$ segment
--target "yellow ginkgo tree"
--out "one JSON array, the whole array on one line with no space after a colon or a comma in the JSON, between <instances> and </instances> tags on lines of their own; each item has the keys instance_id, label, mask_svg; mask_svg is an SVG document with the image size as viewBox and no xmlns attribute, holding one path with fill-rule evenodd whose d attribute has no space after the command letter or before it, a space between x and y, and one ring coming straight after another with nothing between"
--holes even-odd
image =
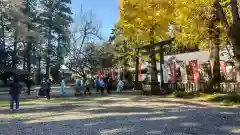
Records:
<instances>
[{"instance_id":1,"label":"yellow ginkgo tree","mask_svg":"<svg viewBox=\"0 0 240 135\"><path fill-rule=\"evenodd\" d=\"M162 40L168 39L169 37L168 31L169 29L169 25L171 22L173 15L174 14L168 14L173 12L174 10L172 1L162 0L121 0L120 11L120 18L118 24L122 29L125 36L130 38L131 39L133 38L141 41L148 44L153 44ZM157 78L156 59L155 54L154 54L150 56L151 62L151 82L157 82ZM151 85L151 91L153 94L158 92L158 85ZM152 50L148 50L154 52L153 48Z\"/></svg>"},{"instance_id":2,"label":"yellow ginkgo tree","mask_svg":"<svg viewBox=\"0 0 240 135\"><path fill-rule=\"evenodd\" d=\"M219 83L221 78L220 75L219 53L221 41L221 32L222 28L219 26L220 18L215 9L212 0L176 0L174 6L175 4L175 17L173 21L175 25L178 28L175 32L174 30L175 40L184 44L181 45L198 45L199 48L204 49L209 49L210 55L209 59L211 67L210 84L211 89L213 85L215 85Z\"/></svg>"}]
</instances>

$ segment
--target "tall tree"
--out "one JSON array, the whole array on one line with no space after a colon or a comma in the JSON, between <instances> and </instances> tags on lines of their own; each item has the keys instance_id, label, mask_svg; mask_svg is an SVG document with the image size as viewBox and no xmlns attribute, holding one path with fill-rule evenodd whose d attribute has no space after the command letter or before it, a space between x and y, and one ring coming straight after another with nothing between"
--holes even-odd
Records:
<instances>
[{"instance_id":1,"label":"tall tree","mask_svg":"<svg viewBox=\"0 0 240 135\"><path fill-rule=\"evenodd\" d=\"M46 72L47 76L49 76L51 64L51 60L53 63L53 60L51 56L53 56L57 45L54 45L54 42L51 41L57 39L59 46L58 48L60 48L61 41L63 42L64 40L64 44L68 44L69 40L68 40L70 35L68 27L72 21L71 14L72 14L70 8L69 9L69 4L71 4L71 0L40 0L40 2L42 6L43 9L45 9L41 14L41 19L42 17L43 24L45 27L43 28L46 33L45 34L46 40L47 38L46 57ZM58 34L58 38L57 36Z\"/></svg>"},{"instance_id":2,"label":"tall tree","mask_svg":"<svg viewBox=\"0 0 240 135\"><path fill-rule=\"evenodd\" d=\"M176 19L175 17L172 24L173 26L173 31L175 38L175 40L189 46L197 46L202 49L209 49L210 55L209 59L211 67L211 76L209 86L209 90L211 90L215 84L216 86L220 81L221 77L220 76L220 67L219 60L220 62L219 53L221 42L221 27L218 26L219 22L219 16L213 6L213 2L210 0L193 0L195 1L187 0L180 0L175 2L176 14L175 13Z\"/></svg>"},{"instance_id":3,"label":"tall tree","mask_svg":"<svg viewBox=\"0 0 240 135\"><path fill-rule=\"evenodd\" d=\"M135 28L135 33L133 34L139 35L137 36L142 38L140 39L149 43L147 44L153 44L161 40L167 39L169 37L167 33L169 24L171 22L172 16L169 16L168 13L173 12L173 8L171 8L171 2L167 1L147 0L135 1L137 0L122 0L121 2L120 13L120 24L123 29L123 31L127 31L129 27L131 28ZM154 54L150 56L151 62L151 67L150 71L151 77L151 82L154 82L151 86L151 90L152 94L160 93L159 92L159 85L155 82L157 82L157 77L156 58L155 53L153 53ZM154 52L154 49L151 49L147 51Z\"/></svg>"},{"instance_id":4,"label":"tall tree","mask_svg":"<svg viewBox=\"0 0 240 135\"><path fill-rule=\"evenodd\" d=\"M97 68L96 64L97 65L99 65L98 57L99 59L100 57L100 52L95 45L95 41L98 40L102 40L101 34L100 31L100 26L94 15L91 11L89 12L85 12L82 7L78 15L74 18L75 22L73 24L73 32L71 36L71 42L69 52L67 58L68 60L66 64L68 68L76 73L77 73L83 77L87 76L86 75L86 70Z\"/></svg>"},{"instance_id":5,"label":"tall tree","mask_svg":"<svg viewBox=\"0 0 240 135\"><path fill-rule=\"evenodd\" d=\"M240 40L239 40L240 38L238 33L240 29L240 20L238 4L239 1L237 0L227 0L223 1L225 2L224 4L220 3L222 1L218 0L214 0L214 6L217 12L220 17L221 23L225 30L225 32L231 42L232 46L233 46L234 60L236 72L236 79L239 83L240 81ZM229 11L229 8L224 8L225 4L226 5L229 7L231 7ZM228 13L230 12L230 15ZM228 17L230 16L230 19Z\"/></svg>"}]
</instances>

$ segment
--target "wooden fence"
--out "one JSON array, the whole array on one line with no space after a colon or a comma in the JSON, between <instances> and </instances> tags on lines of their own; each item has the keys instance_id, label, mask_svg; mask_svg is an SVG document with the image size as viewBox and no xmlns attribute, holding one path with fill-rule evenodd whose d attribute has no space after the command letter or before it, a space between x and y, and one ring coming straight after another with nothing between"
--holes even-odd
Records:
<instances>
[{"instance_id":1,"label":"wooden fence","mask_svg":"<svg viewBox=\"0 0 240 135\"><path fill-rule=\"evenodd\" d=\"M168 90L174 91L178 91L195 92L205 90L207 90L207 85L208 87L207 83L197 83L199 84L195 83L168 83L167 86ZM240 92L240 83L234 83L222 82L224 83L220 83L219 88L220 92L227 93L236 92Z\"/></svg>"}]
</instances>

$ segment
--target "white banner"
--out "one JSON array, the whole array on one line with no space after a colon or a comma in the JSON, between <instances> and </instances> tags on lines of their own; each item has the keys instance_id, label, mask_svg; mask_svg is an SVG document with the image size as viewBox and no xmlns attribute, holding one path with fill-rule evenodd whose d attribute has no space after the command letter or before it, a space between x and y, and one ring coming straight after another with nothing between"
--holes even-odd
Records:
<instances>
[{"instance_id":1,"label":"white banner","mask_svg":"<svg viewBox=\"0 0 240 135\"><path fill-rule=\"evenodd\" d=\"M163 73L163 77L164 83L168 83L168 78L169 80L168 76L168 71L169 73L168 69L169 71L168 64L162 64Z\"/></svg>"},{"instance_id":2,"label":"white banner","mask_svg":"<svg viewBox=\"0 0 240 135\"><path fill-rule=\"evenodd\" d=\"M181 76L182 80L183 83L187 83L187 73L186 64L183 62L178 62L178 63L180 67Z\"/></svg>"}]
</instances>

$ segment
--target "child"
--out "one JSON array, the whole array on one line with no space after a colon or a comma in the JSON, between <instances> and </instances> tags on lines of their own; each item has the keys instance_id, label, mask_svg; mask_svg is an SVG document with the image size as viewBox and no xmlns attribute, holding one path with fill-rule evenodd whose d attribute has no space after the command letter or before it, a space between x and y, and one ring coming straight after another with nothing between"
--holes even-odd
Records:
<instances>
[{"instance_id":1,"label":"child","mask_svg":"<svg viewBox=\"0 0 240 135\"><path fill-rule=\"evenodd\" d=\"M13 81L10 85L10 93L9 91L10 97L10 111L13 112L14 101L16 104L16 111L20 110L19 109L19 96L21 92L21 85L19 83L18 77L14 77L13 79L12 77Z\"/></svg>"}]
</instances>

